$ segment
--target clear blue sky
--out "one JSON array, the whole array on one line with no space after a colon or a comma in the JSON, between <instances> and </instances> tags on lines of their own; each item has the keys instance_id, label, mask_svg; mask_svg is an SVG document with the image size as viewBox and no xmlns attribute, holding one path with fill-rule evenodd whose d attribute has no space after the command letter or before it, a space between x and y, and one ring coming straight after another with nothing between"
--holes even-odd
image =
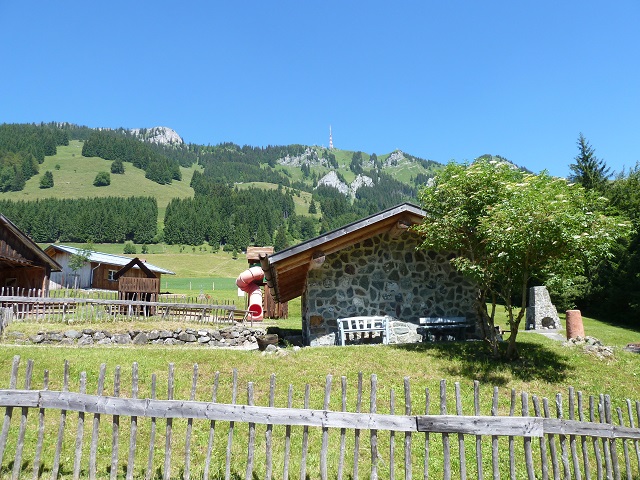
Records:
<instances>
[{"instance_id":1,"label":"clear blue sky","mask_svg":"<svg viewBox=\"0 0 640 480\"><path fill-rule=\"evenodd\" d=\"M602 159L616 172L640 162L640 8L639 0L603 1L377 1L261 1L225 2L203 1L0 1L0 123L64 121L95 127L138 127L169 126L190 143L211 144L227 141L258 146L294 143L328 145L328 126L332 124L335 147L381 154L397 149L439 162L472 160L483 153L497 154L537 172L546 169L555 175L566 175L577 152L576 139L581 131Z\"/></svg>"}]
</instances>

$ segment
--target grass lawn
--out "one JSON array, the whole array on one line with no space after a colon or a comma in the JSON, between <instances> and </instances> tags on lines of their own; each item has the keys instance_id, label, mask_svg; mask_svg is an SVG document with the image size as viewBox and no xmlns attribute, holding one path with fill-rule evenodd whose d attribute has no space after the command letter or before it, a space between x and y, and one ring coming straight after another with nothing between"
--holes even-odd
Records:
<instances>
[{"instance_id":1,"label":"grass lawn","mask_svg":"<svg viewBox=\"0 0 640 480\"><path fill-rule=\"evenodd\" d=\"M82 141L71 141L68 146L58 146L56 156L46 156L43 164L39 165L39 174L28 180L23 191L0 193L0 199L32 201L44 198L72 198L150 196L155 197L158 203L160 222L164 217L164 210L172 198L180 198L193 197L193 190L189 185L194 171L201 167L181 168L182 181L173 181L171 185L161 185L145 178L145 172L129 163L125 163L125 175L110 174L111 185L103 187L96 187L92 184L98 171L110 172L111 162L100 158L82 156ZM39 189L40 179L44 171L51 171L54 179L54 187L47 189Z\"/></svg>"},{"instance_id":2,"label":"grass lawn","mask_svg":"<svg viewBox=\"0 0 640 480\"><path fill-rule=\"evenodd\" d=\"M287 355L262 356L260 352L187 347L67 347L3 345L0 357L0 388L8 387L13 355L22 357L21 376L27 359L35 360L33 388L41 388L44 369L49 370L50 390L62 389L64 360L69 362L70 391L78 392L80 372L87 372L87 393L95 394L100 363L107 366L105 392L111 395L115 387L114 372L121 365L120 396L130 397L132 364L137 361L140 380L138 398L151 397L151 375L157 374L157 398L167 399L168 363L175 365L175 399L189 399L192 385L193 365L198 364L198 380L194 399L210 402L216 372L220 372L218 402L231 403L232 370L236 369L238 376L238 403L246 403L248 383L253 381L255 405L268 405L270 376L276 374L275 406L286 407L288 386L292 387L294 407L303 407L305 384L310 388L309 408L323 409L326 375L333 376L329 410L341 410L340 377L344 375L347 386L347 408L355 412L358 372L364 373L362 411L369 411L370 375L377 374L377 412L387 414L392 390L396 399L396 412L404 411L403 378L410 378L413 413L423 413L428 389L432 414L439 411L438 393L441 379L447 379L447 412L455 413L454 382L460 382L463 413L473 413L473 380L480 381L481 413L490 414L493 385L499 387L499 412L503 415L509 413L511 388L518 392L516 412L520 409L520 391L548 398L553 407L557 391L563 394L566 417L568 387L572 386L586 395L611 394L613 408L620 407L626 412L625 399L639 399L640 356L621 350L626 343L640 340L640 332L606 324L593 319L585 319L585 330L615 348L615 357L603 360L534 333L523 332L520 338L521 360L511 363L493 360L480 342L420 344L399 346L362 346L286 349ZM208 422L198 421L193 424L193 452L200 461L193 460L194 475L201 467L208 434ZM111 455L111 418L106 415L101 428L99 473L106 476ZM70 477L77 415L68 418L69 427L63 450L64 478ZM310 478L318 478L320 429L311 430L308 464ZM237 423L233 457L241 464L246 456L247 424ZM182 460L186 421L174 421L174 463L179 464ZM442 462L441 438L432 434L432 472L438 476ZM124 476L129 418L122 417L121 425L120 467ZM223 461L228 424L219 421L220 438L214 450L218 462ZM156 465L163 465L165 422L160 420L156 450ZM339 438L337 430L330 435L329 469L335 469ZM51 465L55 443L51 441L45 446L46 474ZM56 433L60 415L53 411L47 417L48 429ZM385 459L389 448L389 435L381 433L378 445ZM148 420L140 423L139 444L149 440ZM146 464L146 449L136 453L135 463L139 472ZM369 455L369 432L362 433L361 457ZM398 472L401 468L402 435L398 434L396 440ZM301 428L296 428L291 441L295 451L301 443ZM414 435L414 449L419 452L424 450L424 436ZM274 436L280 448L284 427L275 427ZM467 462L473 463L473 439L468 440ZM293 455L292 472L299 472L299 454ZM490 442L483 444L485 463L490 459ZM264 475L264 463L261 459L256 467L258 478ZM381 461L381 478L388 477L388 466ZM34 443L34 430L27 433L27 446ZM258 437L260 446L264 441L264 427L259 427ZM418 455L413 465L414 472L422 471ZM299 316L285 322L278 325L291 325L301 320ZM502 475L507 476L509 464L501 462ZM353 449L353 432L349 433L347 448ZM136 324L126 324L126 328L145 328ZM16 447L9 445L7 452L13 452ZM474 478L473 468L469 467L470 478ZM263 449L257 458L265 459ZM454 477L458 470L454 459ZM34 413L29 421L37 421ZM275 467L281 472L281 463Z\"/></svg>"}]
</instances>

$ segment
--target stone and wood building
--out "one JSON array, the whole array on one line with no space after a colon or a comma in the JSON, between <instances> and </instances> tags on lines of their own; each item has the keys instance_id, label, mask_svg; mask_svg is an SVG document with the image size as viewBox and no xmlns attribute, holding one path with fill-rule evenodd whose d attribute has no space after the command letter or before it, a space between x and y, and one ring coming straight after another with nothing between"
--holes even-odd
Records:
<instances>
[{"instance_id":1,"label":"stone and wood building","mask_svg":"<svg viewBox=\"0 0 640 480\"><path fill-rule=\"evenodd\" d=\"M128 257L91 251L85 265L76 271L71 268L70 263L73 256L81 253L81 249L65 245L53 244L46 248L45 252L62 266L61 271L51 275L51 289L70 288L113 290L119 290L119 279L127 278L139 278L138 284L143 283L148 284L143 288L145 292L153 285L154 292L159 294L162 275L175 275L173 272L140 260L132 263L132 258ZM150 279L151 274L156 280ZM124 272L118 274L124 268Z\"/></svg>"},{"instance_id":2,"label":"stone and wood building","mask_svg":"<svg viewBox=\"0 0 640 480\"><path fill-rule=\"evenodd\" d=\"M450 265L451 254L418 249L420 238L410 227L423 221L426 213L414 204L404 203L279 252L261 256L261 263L267 282L276 300L283 303L301 296L303 344L308 345L337 345L337 318L360 316L386 316L390 318L390 343L412 343L422 341L419 324L422 317L464 317L473 331L480 332L475 305L478 290Z\"/></svg>"},{"instance_id":3,"label":"stone and wood building","mask_svg":"<svg viewBox=\"0 0 640 480\"><path fill-rule=\"evenodd\" d=\"M49 280L53 272L61 271L61 267L55 260L50 257L33 241L5 216L0 213L0 286L6 294L24 290L34 290L47 293L49 286Z\"/></svg>"}]
</instances>

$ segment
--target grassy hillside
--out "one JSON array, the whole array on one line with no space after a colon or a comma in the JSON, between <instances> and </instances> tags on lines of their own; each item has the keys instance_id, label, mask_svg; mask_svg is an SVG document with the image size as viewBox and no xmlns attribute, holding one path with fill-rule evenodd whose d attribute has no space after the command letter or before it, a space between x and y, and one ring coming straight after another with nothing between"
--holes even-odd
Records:
<instances>
[{"instance_id":1,"label":"grassy hillside","mask_svg":"<svg viewBox=\"0 0 640 480\"><path fill-rule=\"evenodd\" d=\"M161 212L160 219L164 218L164 210L171 199L176 197L183 198L193 196L193 189L189 186L193 173L197 167L187 168L181 168L182 176L182 181L175 181L170 185L160 185L145 178L145 172L125 162L125 175L119 175L111 174L111 185L102 187L94 187L93 182L96 174L101 171L110 172L111 162L97 157L82 157L82 142L72 140L68 146L59 146L57 155L46 157L44 163L39 166L39 174L27 181L23 191L0 193L1 199L30 201L45 198L67 198L151 196L156 198ZM47 189L39 189L40 177L48 170L53 173L55 187Z\"/></svg>"}]
</instances>

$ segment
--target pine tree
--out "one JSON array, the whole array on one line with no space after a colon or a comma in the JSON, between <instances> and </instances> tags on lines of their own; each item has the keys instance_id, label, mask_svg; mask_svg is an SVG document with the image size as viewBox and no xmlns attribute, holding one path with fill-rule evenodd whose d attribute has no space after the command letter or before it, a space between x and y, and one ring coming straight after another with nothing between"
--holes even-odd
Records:
<instances>
[{"instance_id":1,"label":"pine tree","mask_svg":"<svg viewBox=\"0 0 640 480\"><path fill-rule=\"evenodd\" d=\"M577 142L579 153L575 158L576 163L570 164L569 168L573 173L569 176L569 180L580 184L586 189L594 189L601 191L605 188L608 180L611 176L611 170L602 159L598 159L595 155L595 151L591 146L581 132Z\"/></svg>"},{"instance_id":2,"label":"pine tree","mask_svg":"<svg viewBox=\"0 0 640 480\"><path fill-rule=\"evenodd\" d=\"M51 171L46 171L43 175L40 180L40 188L42 189L51 188L54 186L54 182L53 175Z\"/></svg>"}]
</instances>

